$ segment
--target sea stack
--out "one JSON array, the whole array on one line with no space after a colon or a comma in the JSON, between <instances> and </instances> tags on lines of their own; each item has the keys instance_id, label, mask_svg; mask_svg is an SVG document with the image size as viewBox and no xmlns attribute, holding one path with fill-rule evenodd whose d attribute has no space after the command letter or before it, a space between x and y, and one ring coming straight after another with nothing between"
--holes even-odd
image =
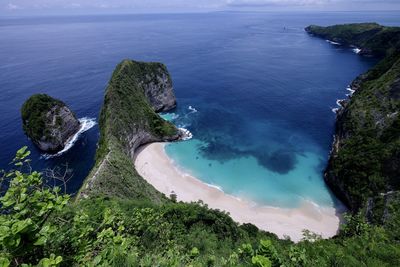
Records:
<instances>
[{"instance_id":1,"label":"sea stack","mask_svg":"<svg viewBox=\"0 0 400 267\"><path fill-rule=\"evenodd\" d=\"M64 148L69 139L79 131L80 127L80 123L73 112L61 101L44 94L34 94L22 105L21 112L24 131L36 146L41 150L48 153L56 153Z\"/></svg>"}]
</instances>

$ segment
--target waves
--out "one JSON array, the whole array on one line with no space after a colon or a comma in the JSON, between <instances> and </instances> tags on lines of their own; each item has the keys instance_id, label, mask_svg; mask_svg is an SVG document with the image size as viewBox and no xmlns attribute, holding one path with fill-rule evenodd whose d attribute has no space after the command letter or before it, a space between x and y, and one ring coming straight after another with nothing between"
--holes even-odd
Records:
<instances>
[{"instance_id":1,"label":"waves","mask_svg":"<svg viewBox=\"0 0 400 267\"><path fill-rule=\"evenodd\" d=\"M185 141L193 138L193 134L186 128L191 126L191 121L190 116L193 114L198 112L198 110L192 106L190 104L181 114L173 113L164 113L160 114L162 118L166 120L175 124L178 128L181 134L181 140Z\"/></svg>"},{"instance_id":2,"label":"waves","mask_svg":"<svg viewBox=\"0 0 400 267\"><path fill-rule=\"evenodd\" d=\"M349 86L345 89L351 93L347 94L348 97L350 97L354 94L355 90L352 89L351 86Z\"/></svg>"},{"instance_id":3,"label":"waves","mask_svg":"<svg viewBox=\"0 0 400 267\"><path fill-rule=\"evenodd\" d=\"M55 154L45 154L41 156L45 159L48 159L56 157L57 157L63 154L73 147L73 146L77 140L79 140L80 135L85 132L94 127L97 123L95 118L92 118L84 117L79 119L81 126L79 130L75 135L71 137L65 145L64 149Z\"/></svg>"},{"instance_id":4,"label":"waves","mask_svg":"<svg viewBox=\"0 0 400 267\"><path fill-rule=\"evenodd\" d=\"M199 111L193 107L190 105L189 104L188 108L191 112L189 113L195 113Z\"/></svg>"},{"instance_id":5,"label":"waves","mask_svg":"<svg viewBox=\"0 0 400 267\"><path fill-rule=\"evenodd\" d=\"M351 48L352 46L352 51L357 54L360 54L362 50L363 49L361 49L357 47L352 45ZM334 41L328 40L324 40L327 42L332 45L337 46L342 46L342 44Z\"/></svg>"},{"instance_id":6,"label":"waves","mask_svg":"<svg viewBox=\"0 0 400 267\"><path fill-rule=\"evenodd\" d=\"M344 103L346 102L346 99L337 99L336 101L336 105L339 107L333 108L332 107L332 112L336 113L335 114L339 113L337 112L344 107ZM346 90L350 92L349 93L345 95L349 98L351 98L355 92L355 91L350 85L348 86L347 86Z\"/></svg>"},{"instance_id":7,"label":"waves","mask_svg":"<svg viewBox=\"0 0 400 267\"><path fill-rule=\"evenodd\" d=\"M334 112L336 114L344 107L343 104L344 101L347 101L344 99L337 99L336 101L336 105L339 107L333 108L332 107L332 112Z\"/></svg>"},{"instance_id":8,"label":"waves","mask_svg":"<svg viewBox=\"0 0 400 267\"><path fill-rule=\"evenodd\" d=\"M223 187L221 187L217 185L207 183L203 182L203 183L209 187L219 190L220 192L224 192L222 188Z\"/></svg>"},{"instance_id":9,"label":"waves","mask_svg":"<svg viewBox=\"0 0 400 267\"><path fill-rule=\"evenodd\" d=\"M326 42L331 43L329 44L340 46L341 44L340 43L329 40L326 40Z\"/></svg>"},{"instance_id":10,"label":"waves","mask_svg":"<svg viewBox=\"0 0 400 267\"><path fill-rule=\"evenodd\" d=\"M185 141L188 140L189 140L193 138L193 134L188 130L185 128L179 128L179 132L180 131L182 135L181 140Z\"/></svg>"},{"instance_id":11,"label":"waves","mask_svg":"<svg viewBox=\"0 0 400 267\"><path fill-rule=\"evenodd\" d=\"M179 115L175 113L161 113L160 115L164 120L172 122L173 121L179 118Z\"/></svg>"}]
</instances>

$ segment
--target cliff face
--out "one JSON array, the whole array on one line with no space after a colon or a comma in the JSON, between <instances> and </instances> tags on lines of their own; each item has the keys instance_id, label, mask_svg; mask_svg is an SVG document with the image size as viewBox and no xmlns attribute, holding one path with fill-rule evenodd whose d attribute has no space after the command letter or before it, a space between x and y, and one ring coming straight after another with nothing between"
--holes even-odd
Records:
<instances>
[{"instance_id":1,"label":"cliff face","mask_svg":"<svg viewBox=\"0 0 400 267\"><path fill-rule=\"evenodd\" d=\"M150 199L156 202L163 201L163 196L137 174L133 162L136 150L140 146L147 143L159 141L172 141L180 138L180 132L175 126L161 118L156 112L169 110L175 107L176 102L169 73L165 66L160 63L145 63L128 60L124 60L117 66L107 87L103 106L101 111L99 124L101 133L98 150L96 156L96 164L80 192L80 196L84 196L100 194L109 196L128 197L139 199Z\"/></svg>"},{"instance_id":2,"label":"cliff face","mask_svg":"<svg viewBox=\"0 0 400 267\"><path fill-rule=\"evenodd\" d=\"M387 27L374 23L357 23L355 24L351 24L337 25L325 27L314 25L309 26L305 28L307 32L316 36L333 41L341 45L354 46L360 48L359 54L377 56L386 56L391 54L400 48L400 27Z\"/></svg>"},{"instance_id":3,"label":"cliff face","mask_svg":"<svg viewBox=\"0 0 400 267\"><path fill-rule=\"evenodd\" d=\"M146 97L155 111L156 112L160 112L170 110L176 107L176 100L173 89L172 82L171 78L164 64L160 64L154 71L150 71L143 76L141 84L143 87ZM139 65L138 66L143 68L143 65Z\"/></svg>"},{"instance_id":4,"label":"cliff face","mask_svg":"<svg viewBox=\"0 0 400 267\"><path fill-rule=\"evenodd\" d=\"M330 158L325 174L325 180L337 196L355 212L366 205L369 211L379 213L378 209L386 209L384 205L375 205L374 201L383 195L400 189L400 92L400 52L398 48L400 37L398 28L388 28L375 24L352 24L327 27L312 26L307 28L308 32L322 37L343 42L344 38L333 39L338 36L346 36L346 44L356 44L369 53L377 56L385 54L385 58L372 69L356 78L350 87L355 91L351 98L342 102L343 108L339 110L337 116L335 137ZM390 42L385 45L386 51L371 49L371 43L383 43L379 36L385 36ZM394 36L386 36L388 32L392 32Z\"/></svg>"},{"instance_id":5,"label":"cliff face","mask_svg":"<svg viewBox=\"0 0 400 267\"><path fill-rule=\"evenodd\" d=\"M25 132L30 138L34 144L38 146L42 150L46 152L53 153L62 150L69 139L80 130L80 124L75 115L64 103L45 94L38 94L30 97L23 105L21 110L23 123L23 128Z\"/></svg>"}]
</instances>

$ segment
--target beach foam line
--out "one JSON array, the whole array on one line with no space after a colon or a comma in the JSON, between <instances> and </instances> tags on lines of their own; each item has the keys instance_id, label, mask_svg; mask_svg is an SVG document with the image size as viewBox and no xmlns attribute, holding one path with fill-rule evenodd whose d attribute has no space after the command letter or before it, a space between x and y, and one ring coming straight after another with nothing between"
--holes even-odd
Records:
<instances>
[{"instance_id":1,"label":"beach foam line","mask_svg":"<svg viewBox=\"0 0 400 267\"><path fill-rule=\"evenodd\" d=\"M177 200L189 203L196 202L200 200L210 208L228 212L233 220L241 224L246 223L251 223L255 225L260 229L277 234L281 238L289 237L295 242L300 241L303 237L303 230L306 229L320 235L324 238L328 238L334 236L338 231L341 218L340 215L342 211L334 207L317 206L311 201L302 201L298 208L289 208L273 207L225 193L213 185L207 184L182 170L165 152L165 143L153 143L142 147L138 150L134 160L135 168L142 177L160 192L168 196L173 192L176 194Z\"/></svg>"},{"instance_id":2,"label":"beach foam line","mask_svg":"<svg viewBox=\"0 0 400 267\"><path fill-rule=\"evenodd\" d=\"M68 140L65 146L62 150L55 154L43 154L42 157L47 160L48 159L60 156L72 148L75 143L79 138L81 134L85 132L94 127L97 123L96 124L96 119L94 118L83 117L83 118L78 119L81 125L79 131Z\"/></svg>"},{"instance_id":3,"label":"beach foam line","mask_svg":"<svg viewBox=\"0 0 400 267\"><path fill-rule=\"evenodd\" d=\"M224 192L222 188L223 187L221 187L217 185L207 183L203 183L212 188L214 188L222 192Z\"/></svg>"}]
</instances>

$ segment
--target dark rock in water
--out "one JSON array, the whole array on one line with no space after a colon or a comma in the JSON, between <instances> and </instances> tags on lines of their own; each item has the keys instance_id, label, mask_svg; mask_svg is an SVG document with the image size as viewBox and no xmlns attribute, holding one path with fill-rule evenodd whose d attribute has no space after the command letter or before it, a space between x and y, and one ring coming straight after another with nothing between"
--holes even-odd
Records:
<instances>
[{"instance_id":1,"label":"dark rock in water","mask_svg":"<svg viewBox=\"0 0 400 267\"><path fill-rule=\"evenodd\" d=\"M30 97L23 105L21 111L23 126L25 132L35 145L36 145L43 151L50 153L55 153L63 149L70 138L78 132L80 128L80 123L73 112L61 101L53 98L45 94L37 94Z\"/></svg>"}]
</instances>

